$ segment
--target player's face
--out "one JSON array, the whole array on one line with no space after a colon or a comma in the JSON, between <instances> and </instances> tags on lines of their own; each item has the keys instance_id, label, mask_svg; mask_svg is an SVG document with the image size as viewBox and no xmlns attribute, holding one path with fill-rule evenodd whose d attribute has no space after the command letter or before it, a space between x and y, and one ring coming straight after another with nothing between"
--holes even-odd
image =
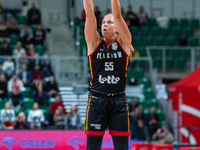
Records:
<instances>
[{"instance_id":1,"label":"player's face","mask_svg":"<svg viewBox=\"0 0 200 150\"><path fill-rule=\"evenodd\" d=\"M101 29L102 33L102 35L106 38L112 37L117 31L116 32L116 27L115 27L113 15L106 15L103 20L102 23Z\"/></svg>"}]
</instances>

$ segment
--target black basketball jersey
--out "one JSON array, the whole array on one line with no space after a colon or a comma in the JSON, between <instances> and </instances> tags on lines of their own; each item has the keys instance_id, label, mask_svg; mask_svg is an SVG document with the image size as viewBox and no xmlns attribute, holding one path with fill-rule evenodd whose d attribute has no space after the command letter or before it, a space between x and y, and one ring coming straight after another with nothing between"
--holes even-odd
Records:
<instances>
[{"instance_id":1,"label":"black basketball jersey","mask_svg":"<svg viewBox=\"0 0 200 150\"><path fill-rule=\"evenodd\" d=\"M88 56L89 60L90 71L91 77L90 88L96 90L107 93L119 93L124 91L126 87L127 68L128 66L129 61L129 57L123 49L119 42L117 41L116 41L109 47L106 42L102 40L91 55Z\"/></svg>"}]
</instances>

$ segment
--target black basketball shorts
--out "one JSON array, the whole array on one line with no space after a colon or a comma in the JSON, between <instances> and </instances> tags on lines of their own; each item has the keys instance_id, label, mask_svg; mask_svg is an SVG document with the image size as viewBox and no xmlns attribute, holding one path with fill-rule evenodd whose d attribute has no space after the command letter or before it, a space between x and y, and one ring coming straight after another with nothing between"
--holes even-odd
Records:
<instances>
[{"instance_id":1,"label":"black basketball shorts","mask_svg":"<svg viewBox=\"0 0 200 150\"><path fill-rule=\"evenodd\" d=\"M86 117L85 122L85 134L88 135L104 135L106 129L108 124L109 130L109 134L113 135L114 136L130 136L129 114L127 100L125 94L123 94L115 96L110 96L100 95L93 92L92 91L89 95L87 107Z\"/></svg>"}]
</instances>

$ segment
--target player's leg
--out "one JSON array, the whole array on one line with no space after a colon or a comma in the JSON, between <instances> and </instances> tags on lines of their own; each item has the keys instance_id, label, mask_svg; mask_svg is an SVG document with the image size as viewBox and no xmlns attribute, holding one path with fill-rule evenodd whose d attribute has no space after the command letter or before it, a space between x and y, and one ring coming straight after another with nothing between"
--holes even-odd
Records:
<instances>
[{"instance_id":1,"label":"player's leg","mask_svg":"<svg viewBox=\"0 0 200 150\"><path fill-rule=\"evenodd\" d=\"M128 145L128 140L129 142L128 137L129 136L112 136L114 148L116 150L129 150Z\"/></svg>"},{"instance_id":2,"label":"player's leg","mask_svg":"<svg viewBox=\"0 0 200 150\"><path fill-rule=\"evenodd\" d=\"M103 136L89 135L87 135L87 149L85 150L101 150L101 148Z\"/></svg>"},{"instance_id":3,"label":"player's leg","mask_svg":"<svg viewBox=\"0 0 200 150\"><path fill-rule=\"evenodd\" d=\"M109 102L112 107L111 107L109 115L109 133L112 135L113 141L114 146L115 150L128 150L128 136L130 136L130 131L129 118L128 105L126 101L126 97L123 95L124 96L115 97L111 98Z\"/></svg>"}]
</instances>

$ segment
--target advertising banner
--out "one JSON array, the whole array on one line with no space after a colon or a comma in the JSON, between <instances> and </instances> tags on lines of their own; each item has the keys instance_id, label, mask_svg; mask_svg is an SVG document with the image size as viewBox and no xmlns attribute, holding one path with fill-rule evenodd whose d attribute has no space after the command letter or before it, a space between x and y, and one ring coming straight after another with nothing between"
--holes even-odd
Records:
<instances>
[{"instance_id":1,"label":"advertising banner","mask_svg":"<svg viewBox=\"0 0 200 150\"><path fill-rule=\"evenodd\" d=\"M85 131L78 130L80 131L68 130L28 130L18 131L15 130L11 131L0 131L0 150L32 150L30 149L38 150L85 150L86 148L86 136L84 132ZM113 149L113 145L111 136L107 133L109 132L107 130L106 132L103 139L102 146L102 150L109 149L109 150Z\"/></svg>"}]
</instances>

